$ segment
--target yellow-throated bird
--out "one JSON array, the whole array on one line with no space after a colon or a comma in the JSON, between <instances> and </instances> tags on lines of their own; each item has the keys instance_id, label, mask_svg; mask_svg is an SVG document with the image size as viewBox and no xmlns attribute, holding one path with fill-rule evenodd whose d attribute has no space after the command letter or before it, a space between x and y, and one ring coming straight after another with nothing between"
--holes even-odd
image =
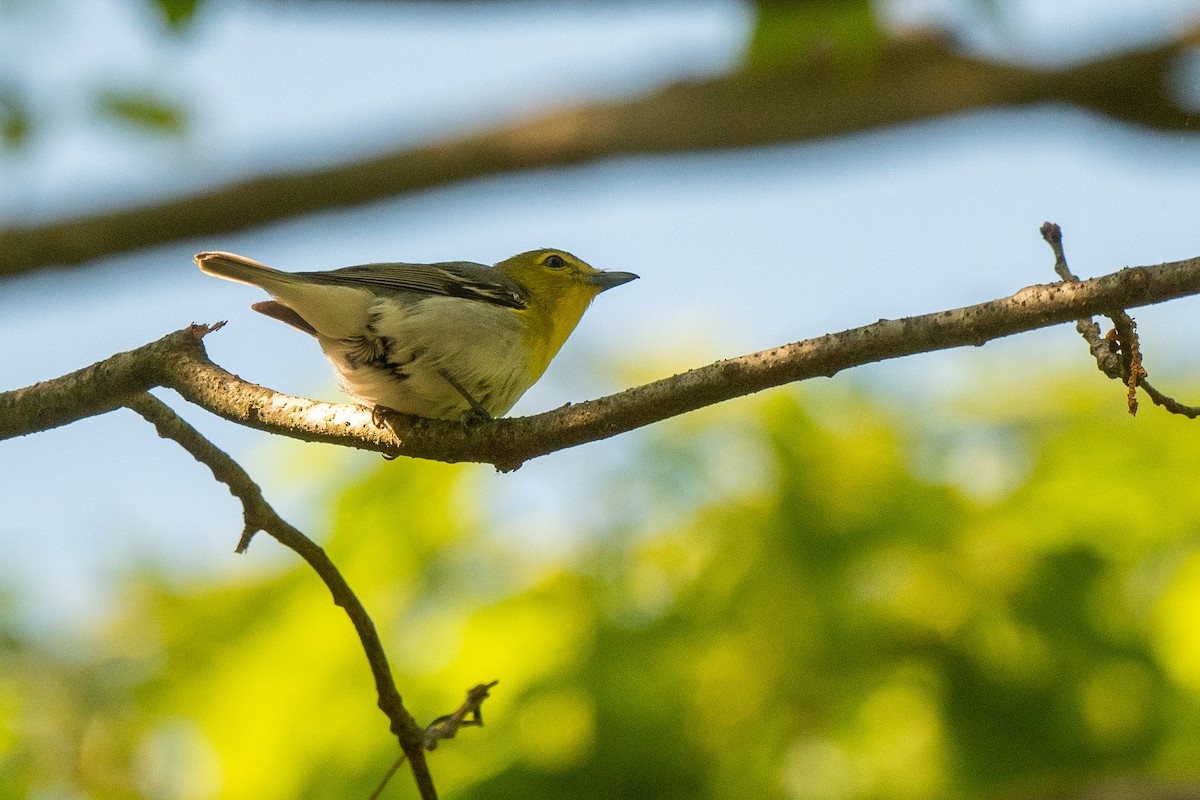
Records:
<instances>
[{"instance_id":1,"label":"yellow-throated bird","mask_svg":"<svg viewBox=\"0 0 1200 800\"><path fill-rule=\"evenodd\" d=\"M220 252L202 252L194 258L204 273L261 287L275 299L252 305L253 309L314 335L340 375L345 392L364 404L430 418L467 419L503 416L544 371L598 293L639 277L631 273L599 270L562 250L544 249L520 253L491 267L471 262L369 264L319 272L283 272L237 255Z\"/></svg>"}]
</instances>

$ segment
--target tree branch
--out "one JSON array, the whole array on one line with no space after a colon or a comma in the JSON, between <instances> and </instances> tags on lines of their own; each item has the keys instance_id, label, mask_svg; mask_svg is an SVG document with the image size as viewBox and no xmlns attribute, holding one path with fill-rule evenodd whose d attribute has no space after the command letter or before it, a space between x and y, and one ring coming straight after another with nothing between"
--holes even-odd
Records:
<instances>
[{"instance_id":1,"label":"tree branch","mask_svg":"<svg viewBox=\"0 0 1200 800\"><path fill-rule=\"evenodd\" d=\"M1128 405L1131 415L1137 412L1136 388L1141 387L1155 404L1172 413L1194 419L1200 416L1200 407L1186 405L1161 392L1146 380L1148 376L1141 363L1142 356L1138 342L1135 323L1122 309L1109 314L1114 326L1112 339L1100 335L1100 327L1089 317L1076 320L1076 329L1085 340L1100 370L1108 377L1126 383L1128 387ZM1065 282L1079 282L1067 264L1060 225L1046 221L1039 230L1055 255L1055 270ZM1121 356L1114 351L1114 346L1120 346Z\"/></svg>"},{"instance_id":2,"label":"tree branch","mask_svg":"<svg viewBox=\"0 0 1200 800\"><path fill-rule=\"evenodd\" d=\"M41 431L126 404L129 397L155 386L168 387L219 416L252 427L297 438L433 460L490 463L502 470L515 469L528 459L621 433L699 408L794 381L834 374L849 367L923 352L984 343L997 338L1090 316L1200 293L1200 258L1128 269L1089 280L1030 286L1011 296L968 307L876 323L719 362L616 394L529 417L495 420L467 428L458 423L401 416L389 417L390 431L372 424L370 412L359 406L330 404L287 395L244 381L207 360L201 338L218 327L193 326L58 379L0 394L0 439Z\"/></svg>"},{"instance_id":3,"label":"tree branch","mask_svg":"<svg viewBox=\"0 0 1200 800\"><path fill-rule=\"evenodd\" d=\"M0 229L0 277L48 266L78 264L102 256L187 238L226 233L324 209L361 204L403 193L500 173L576 164L614 156L747 147L832 136L987 107L1057 102L1087 108L1124 121L1158 129L1193 131L1195 116L1169 88L1174 63L1195 43L1196 33L1189 32L1163 45L1121 53L1065 70L1047 70L973 59L956 52L951 43L935 36L896 38L886 41L865 69L845 69L820 54L769 69L746 69L705 82L682 83L630 101L589 106L542 115L480 133L415 148L396 150L309 172L263 176L156 205L100 213L81 218Z\"/></svg>"},{"instance_id":4,"label":"tree branch","mask_svg":"<svg viewBox=\"0 0 1200 800\"><path fill-rule=\"evenodd\" d=\"M179 417L165 404L147 392L127 397L124 404L154 425L159 435L179 444L199 462L209 467L216 479L229 487L231 493L242 503L245 527L236 551L243 553L255 532L262 530L298 554L311 566L328 588L335 604L344 610L354 625L374 676L379 707L386 715L412 770L423 800L436 800L437 795L425 759L427 733L416 722L406 709L395 685L387 659L373 622L359 600L323 549L279 516L263 497L260 489L239 464Z\"/></svg>"}]
</instances>

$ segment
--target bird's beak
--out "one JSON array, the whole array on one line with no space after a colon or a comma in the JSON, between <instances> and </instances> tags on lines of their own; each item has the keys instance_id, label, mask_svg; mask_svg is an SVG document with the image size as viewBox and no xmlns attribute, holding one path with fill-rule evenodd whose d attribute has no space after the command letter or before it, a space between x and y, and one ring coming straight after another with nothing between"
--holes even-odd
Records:
<instances>
[{"instance_id":1,"label":"bird's beak","mask_svg":"<svg viewBox=\"0 0 1200 800\"><path fill-rule=\"evenodd\" d=\"M598 271L589 275L587 279L591 285L597 287L600 292L627 283L640 277L635 274L627 272L611 271Z\"/></svg>"}]
</instances>

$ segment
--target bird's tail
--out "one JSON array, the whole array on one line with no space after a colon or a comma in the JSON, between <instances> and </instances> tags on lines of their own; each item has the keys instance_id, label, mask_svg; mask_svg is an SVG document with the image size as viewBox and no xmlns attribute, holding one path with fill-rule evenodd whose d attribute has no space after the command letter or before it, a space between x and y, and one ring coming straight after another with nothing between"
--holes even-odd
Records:
<instances>
[{"instance_id":1,"label":"bird's tail","mask_svg":"<svg viewBox=\"0 0 1200 800\"><path fill-rule=\"evenodd\" d=\"M210 251L200 253L195 256L195 261L202 271L211 275L268 289L273 284L286 283L288 274L241 256L226 252Z\"/></svg>"},{"instance_id":2,"label":"bird's tail","mask_svg":"<svg viewBox=\"0 0 1200 800\"><path fill-rule=\"evenodd\" d=\"M195 261L203 272L226 279L256 286L271 294L275 300L252 305L255 310L294 326L308 333L340 339L361 337L368 323L368 309L375 296L371 291L361 288L327 283L319 280L320 273L295 273L280 271L235 254L213 251L196 254Z\"/></svg>"}]
</instances>

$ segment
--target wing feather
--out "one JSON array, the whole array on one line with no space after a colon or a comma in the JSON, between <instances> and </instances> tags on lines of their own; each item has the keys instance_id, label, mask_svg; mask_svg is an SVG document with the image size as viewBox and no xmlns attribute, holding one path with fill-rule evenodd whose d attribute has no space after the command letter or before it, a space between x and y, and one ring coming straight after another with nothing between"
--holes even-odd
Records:
<instances>
[{"instance_id":1,"label":"wing feather","mask_svg":"<svg viewBox=\"0 0 1200 800\"><path fill-rule=\"evenodd\" d=\"M397 262L359 265L329 271L293 273L311 282L329 285L355 286L368 288L377 293L414 292L472 299L517 309L526 308L526 294L522 287L502 273L486 265L470 262L448 262L429 264L414 264Z\"/></svg>"}]
</instances>

